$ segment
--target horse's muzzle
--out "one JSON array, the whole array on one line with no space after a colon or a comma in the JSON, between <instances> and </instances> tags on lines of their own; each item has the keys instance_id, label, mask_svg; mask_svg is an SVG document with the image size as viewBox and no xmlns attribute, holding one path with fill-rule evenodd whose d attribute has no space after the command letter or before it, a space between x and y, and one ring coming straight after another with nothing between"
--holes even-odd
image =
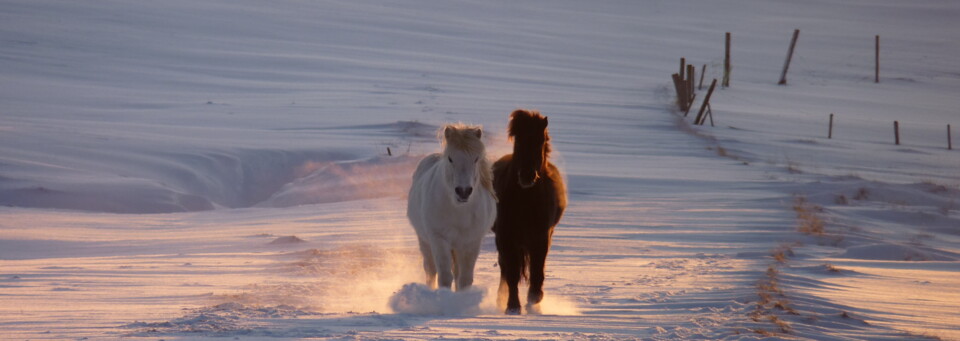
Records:
<instances>
[{"instance_id":1,"label":"horse's muzzle","mask_svg":"<svg viewBox=\"0 0 960 341\"><path fill-rule=\"evenodd\" d=\"M470 187L456 187L455 190L457 201L463 203L467 202L474 188Z\"/></svg>"}]
</instances>

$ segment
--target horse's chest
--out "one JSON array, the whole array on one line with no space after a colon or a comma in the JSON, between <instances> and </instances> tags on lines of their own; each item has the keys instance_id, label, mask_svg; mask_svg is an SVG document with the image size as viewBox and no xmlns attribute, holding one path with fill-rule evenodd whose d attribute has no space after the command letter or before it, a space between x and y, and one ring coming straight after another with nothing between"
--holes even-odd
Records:
<instances>
[{"instance_id":1,"label":"horse's chest","mask_svg":"<svg viewBox=\"0 0 960 341\"><path fill-rule=\"evenodd\" d=\"M434 233L444 239L449 240L471 240L481 238L489 230L495 216L492 216L490 212L475 209L467 210L461 210L456 208L448 211L443 220L434 225Z\"/></svg>"},{"instance_id":2,"label":"horse's chest","mask_svg":"<svg viewBox=\"0 0 960 341\"><path fill-rule=\"evenodd\" d=\"M494 205L484 205L476 204L476 207L465 209L461 209L453 213L457 221L465 226L469 226L471 227L479 224L483 224L485 220L490 220L492 215L495 215L495 210L492 209ZM484 207L489 206L491 207Z\"/></svg>"},{"instance_id":3,"label":"horse's chest","mask_svg":"<svg viewBox=\"0 0 960 341\"><path fill-rule=\"evenodd\" d=\"M507 214L514 220L533 220L542 219L553 213L556 204L548 193L541 189L534 188L526 190L522 189L518 189L505 196L501 197L500 203L498 206L500 212Z\"/></svg>"},{"instance_id":4,"label":"horse's chest","mask_svg":"<svg viewBox=\"0 0 960 341\"><path fill-rule=\"evenodd\" d=\"M494 200L488 194L480 193L475 193L476 197L471 198L471 202L466 204L456 204L450 203L438 205L436 208L444 217L445 222L458 228L475 228L476 225L482 225L493 219L496 214L496 208Z\"/></svg>"}]
</instances>

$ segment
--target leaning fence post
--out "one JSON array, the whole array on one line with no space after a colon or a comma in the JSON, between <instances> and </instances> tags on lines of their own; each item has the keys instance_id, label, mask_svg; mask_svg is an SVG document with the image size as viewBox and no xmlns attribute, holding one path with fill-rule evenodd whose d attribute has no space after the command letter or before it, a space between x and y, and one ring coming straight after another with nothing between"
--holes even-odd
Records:
<instances>
[{"instance_id":1,"label":"leaning fence post","mask_svg":"<svg viewBox=\"0 0 960 341\"><path fill-rule=\"evenodd\" d=\"M694 124L701 125L704 118L703 116L706 109L709 105L709 101L711 97L715 87L718 80L714 79L711 84L709 88L706 96L705 96L699 112L694 121Z\"/></svg>"},{"instance_id":2,"label":"leaning fence post","mask_svg":"<svg viewBox=\"0 0 960 341\"><path fill-rule=\"evenodd\" d=\"M828 139L832 139L833 123L834 119L834 115L832 112L829 117L829 122Z\"/></svg>"},{"instance_id":3,"label":"leaning fence post","mask_svg":"<svg viewBox=\"0 0 960 341\"><path fill-rule=\"evenodd\" d=\"M712 108L708 102L707 107L707 111L705 115L705 116L710 118L711 126L711 127L715 126L714 124L714 120L712 114ZM702 121L701 124L702 126L704 122L703 121L706 121L706 118L705 117Z\"/></svg>"},{"instance_id":4,"label":"leaning fence post","mask_svg":"<svg viewBox=\"0 0 960 341\"><path fill-rule=\"evenodd\" d=\"M725 47L725 51L724 68L722 86L725 87L729 87L730 76L731 68L730 56L731 44L731 33L726 31Z\"/></svg>"},{"instance_id":5,"label":"leaning fence post","mask_svg":"<svg viewBox=\"0 0 960 341\"><path fill-rule=\"evenodd\" d=\"M896 145L900 145L900 138L899 127L899 123L898 121L894 121L895 139L895 141Z\"/></svg>"},{"instance_id":6,"label":"leaning fence post","mask_svg":"<svg viewBox=\"0 0 960 341\"><path fill-rule=\"evenodd\" d=\"M779 83L779 85L786 85L786 76L790 62L791 62L792 56L798 36L800 31L799 29L795 29L788 51Z\"/></svg>"}]
</instances>

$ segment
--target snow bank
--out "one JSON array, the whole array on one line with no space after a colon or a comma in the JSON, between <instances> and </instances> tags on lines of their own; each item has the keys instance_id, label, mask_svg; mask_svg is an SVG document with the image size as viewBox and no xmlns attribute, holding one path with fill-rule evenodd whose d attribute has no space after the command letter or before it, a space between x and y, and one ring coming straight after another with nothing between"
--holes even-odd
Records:
<instances>
[{"instance_id":1,"label":"snow bank","mask_svg":"<svg viewBox=\"0 0 960 341\"><path fill-rule=\"evenodd\" d=\"M309 204L318 204L353 200L372 199L390 196L405 196L411 184L411 174L419 161L419 157L401 156L396 157L382 156L367 160L340 162L308 162L296 169L295 173L305 175L285 185L270 197L255 206L262 207L285 207Z\"/></svg>"},{"instance_id":2,"label":"snow bank","mask_svg":"<svg viewBox=\"0 0 960 341\"><path fill-rule=\"evenodd\" d=\"M436 127L414 122L397 122L388 124L320 129L341 134L348 132L377 135L394 139L390 143L396 156L368 157L358 160L349 147L314 150L278 150L251 148L188 147L170 146L170 150L162 150L155 145L156 141L138 141L122 144L113 143L110 139L92 142L91 150L78 152L71 146L78 143L68 134L56 137L65 145L34 151L17 147L24 141L0 147L7 152L0 155L0 169L6 170L0 177L0 205L23 207L50 208L117 213L161 213L209 210L220 208L281 207L404 195L409 186L409 175L417 161L407 146L401 146L401 141L435 140ZM386 154L385 146L379 153Z\"/></svg>"},{"instance_id":3,"label":"snow bank","mask_svg":"<svg viewBox=\"0 0 960 341\"><path fill-rule=\"evenodd\" d=\"M911 261L956 261L960 258L955 254L921 246L914 246L890 244L874 244L870 245L863 245L853 246L848 248L836 257L841 258L872 260Z\"/></svg>"},{"instance_id":4,"label":"snow bank","mask_svg":"<svg viewBox=\"0 0 960 341\"><path fill-rule=\"evenodd\" d=\"M215 337L238 336L285 337L303 337L310 336L315 337L332 336L328 329L319 328L303 327L279 331L268 329L268 323L262 322L266 319L294 319L319 315L317 313L300 310L290 306L252 307L236 303L224 303L215 306L189 310L183 317L163 322L135 322L119 327L128 331L126 336L149 337L158 335L209 336Z\"/></svg>"},{"instance_id":5,"label":"snow bank","mask_svg":"<svg viewBox=\"0 0 960 341\"><path fill-rule=\"evenodd\" d=\"M250 207L268 198L282 187L296 178L296 168L315 160L334 160L346 158L346 153L331 151L305 152L270 150L197 151L149 151L120 149L112 151L109 155L99 153L62 156L55 153L23 157L45 160L40 164L18 158L0 157L0 165L7 170L4 181L0 182L0 204L10 206L67 209L119 213L160 213L207 210L223 207L228 208Z\"/></svg>"}]
</instances>

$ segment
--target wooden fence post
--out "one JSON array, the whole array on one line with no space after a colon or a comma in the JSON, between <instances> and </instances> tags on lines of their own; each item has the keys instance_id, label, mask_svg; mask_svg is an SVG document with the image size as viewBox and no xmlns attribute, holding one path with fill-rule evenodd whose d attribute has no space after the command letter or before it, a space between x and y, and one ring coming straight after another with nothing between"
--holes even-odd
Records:
<instances>
[{"instance_id":1,"label":"wooden fence post","mask_svg":"<svg viewBox=\"0 0 960 341\"><path fill-rule=\"evenodd\" d=\"M700 74L700 78L699 83L698 90L702 90L702 85L704 78L706 70L707 64L703 64Z\"/></svg>"},{"instance_id":2,"label":"wooden fence post","mask_svg":"<svg viewBox=\"0 0 960 341\"><path fill-rule=\"evenodd\" d=\"M876 35L875 38L875 83L879 83L879 54L880 46L879 48L880 39L879 35Z\"/></svg>"},{"instance_id":3,"label":"wooden fence post","mask_svg":"<svg viewBox=\"0 0 960 341\"><path fill-rule=\"evenodd\" d=\"M711 97L718 80L714 79L711 84L709 88L706 96L705 96L699 112L694 121L694 124L702 125L705 118L704 114L706 110L709 106L709 101ZM712 114L711 119L712 121Z\"/></svg>"},{"instance_id":4,"label":"wooden fence post","mask_svg":"<svg viewBox=\"0 0 960 341\"><path fill-rule=\"evenodd\" d=\"M701 121L701 125L703 125L705 120L706 120L706 117L710 117L711 127L713 127L715 126L714 121L712 114L712 108L708 102L707 107L707 111L705 115L705 118Z\"/></svg>"},{"instance_id":5,"label":"wooden fence post","mask_svg":"<svg viewBox=\"0 0 960 341\"><path fill-rule=\"evenodd\" d=\"M947 126L947 134L948 146L948 150L952 150L952 146L951 127L949 123Z\"/></svg>"},{"instance_id":6,"label":"wooden fence post","mask_svg":"<svg viewBox=\"0 0 960 341\"><path fill-rule=\"evenodd\" d=\"M788 51L786 59L784 64L782 73L780 79L778 83L780 85L786 85L786 76L790 62L791 62L792 56L798 36L800 31L799 29L795 29Z\"/></svg>"},{"instance_id":7,"label":"wooden fence post","mask_svg":"<svg viewBox=\"0 0 960 341\"><path fill-rule=\"evenodd\" d=\"M900 145L899 123L898 121L894 121L895 139L895 141L896 145Z\"/></svg>"},{"instance_id":8,"label":"wooden fence post","mask_svg":"<svg viewBox=\"0 0 960 341\"><path fill-rule=\"evenodd\" d=\"M730 76L731 68L730 54L731 46L731 33L726 31L725 48L724 71L723 73L722 84L723 87L729 87Z\"/></svg>"},{"instance_id":9,"label":"wooden fence post","mask_svg":"<svg viewBox=\"0 0 960 341\"><path fill-rule=\"evenodd\" d=\"M829 122L828 139L832 139L833 125L834 119L834 115L832 112L829 117Z\"/></svg>"},{"instance_id":10,"label":"wooden fence post","mask_svg":"<svg viewBox=\"0 0 960 341\"><path fill-rule=\"evenodd\" d=\"M672 77L677 95L677 105L681 111L687 111L689 101L689 97L686 93L687 87L683 79L681 79L679 74L675 73L672 76Z\"/></svg>"},{"instance_id":11,"label":"wooden fence post","mask_svg":"<svg viewBox=\"0 0 960 341\"><path fill-rule=\"evenodd\" d=\"M684 57L681 57L680 60L680 68L679 75L682 80L685 79L686 79L685 70L686 72L686 62Z\"/></svg>"},{"instance_id":12,"label":"wooden fence post","mask_svg":"<svg viewBox=\"0 0 960 341\"><path fill-rule=\"evenodd\" d=\"M692 104L693 98L695 94L695 89L694 85L695 81L695 72L696 74L695 68L692 64L688 64L687 67L687 81L686 79L688 90L688 95L691 97L687 100Z\"/></svg>"}]
</instances>

